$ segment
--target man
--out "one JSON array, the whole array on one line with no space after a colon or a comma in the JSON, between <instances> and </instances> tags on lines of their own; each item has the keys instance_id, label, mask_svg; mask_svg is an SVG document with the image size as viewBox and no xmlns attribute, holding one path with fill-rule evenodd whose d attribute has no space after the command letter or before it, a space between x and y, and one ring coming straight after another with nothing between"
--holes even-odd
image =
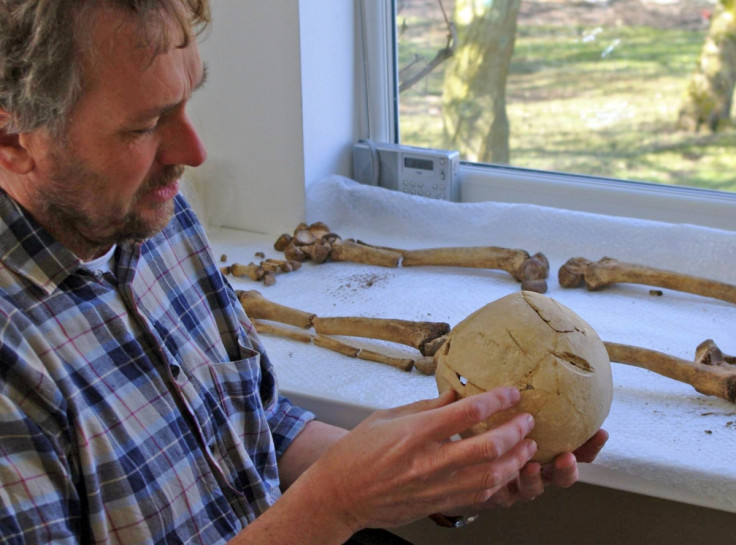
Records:
<instances>
[{"instance_id":1,"label":"man","mask_svg":"<svg viewBox=\"0 0 736 545\"><path fill-rule=\"evenodd\" d=\"M374 414L351 432L322 423L279 396L269 360L207 247L205 233L177 189L182 167L202 164L207 154L186 114L187 101L206 79L195 36L209 22L208 0L0 0L0 377L0 536L9 543L342 543L362 528L394 526L438 512L453 515L532 498L542 493L545 482L567 487L577 480L576 458L569 452L544 469L529 461L536 447L527 437L534 420L524 413L479 437L453 442L448 438L518 401L518 391L505 388L457 402L449 395ZM601 431L576 453L581 461L591 461L606 439Z\"/></svg>"}]
</instances>

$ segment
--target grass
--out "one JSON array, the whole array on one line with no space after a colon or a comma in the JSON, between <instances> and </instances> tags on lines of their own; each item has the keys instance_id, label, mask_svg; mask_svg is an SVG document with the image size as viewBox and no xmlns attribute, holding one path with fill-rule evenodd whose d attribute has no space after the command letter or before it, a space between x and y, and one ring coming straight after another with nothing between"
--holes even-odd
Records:
<instances>
[{"instance_id":1,"label":"grass","mask_svg":"<svg viewBox=\"0 0 736 545\"><path fill-rule=\"evenodd\" d=\"M566 23L519 26L507 86L507 108L511 129L510 139L511 163L516 166L721 190L736 191L736 130L727 130L716 134L677 132L675 125L682 98L704 41L705 31L639 26L584 27ZM436 71L400 96L400 106L402 142L419 146L442 147L442 69ZM429 60L444 43L442 28L432 30L426 20L414 20L406 25L418 34L405 33L399 53L400 66L404 66L417 54Z\"/></svg>"}]
</instances>

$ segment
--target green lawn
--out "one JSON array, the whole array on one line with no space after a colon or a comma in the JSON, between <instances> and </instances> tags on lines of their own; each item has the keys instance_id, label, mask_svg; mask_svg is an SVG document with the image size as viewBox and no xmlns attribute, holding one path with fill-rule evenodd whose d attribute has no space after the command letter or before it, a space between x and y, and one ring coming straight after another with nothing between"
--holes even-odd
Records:
<instances>
[{"instance_id":1,"label":"green lawn","mask_svg":"<svg viewBox=\"0 0 736 545\"><path fill-rule=\"evenodd\" d=\"M617 26L609 28L536 24L519 27L507 87L507 109L511 126L510 144L512 165L521 167L725 190L736 192L736 130L728 130L717 134L680 132L674 129L681 99L702 46L705 31ZM443 84L442 69L437 71L400 96L401 142L421 146L442 147L441 99ZM409 45L400 48L400 66L405 66L416 53L430 59L445 42L423 22L415 19L409 26L418 38L402 37Z\"/></svg>"}]
</instances>

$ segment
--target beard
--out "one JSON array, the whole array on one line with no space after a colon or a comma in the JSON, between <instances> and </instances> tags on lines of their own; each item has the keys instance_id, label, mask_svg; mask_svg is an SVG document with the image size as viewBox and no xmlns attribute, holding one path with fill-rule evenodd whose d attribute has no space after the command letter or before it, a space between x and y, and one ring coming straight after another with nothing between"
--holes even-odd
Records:
<instances>
[{"instance_id":1,"label":"beard","mask_svg":"<svg viewBox=\"0 0 736 545\"><path fill-rule=\"evenodd\" d=\"M41 208L47 229L70 248L76 248L78 256L84 258L81 253L95 254L113 245L129 241L146 239L161 231L168 223L173 215L174 207L173 200L146 205L145 209L141 208L140 202L143 195L158 188L169 186L181 177L185 168L180 165L169 165L158 173L147 178L130 199L116 198L114 186L107 177L91 170L67 148L62 147L63 154L58 151L52 152L53 165L49 173L50 183L39 196ZM79 252L83 248L89 251Z\"/></svg>"}]
</instances>

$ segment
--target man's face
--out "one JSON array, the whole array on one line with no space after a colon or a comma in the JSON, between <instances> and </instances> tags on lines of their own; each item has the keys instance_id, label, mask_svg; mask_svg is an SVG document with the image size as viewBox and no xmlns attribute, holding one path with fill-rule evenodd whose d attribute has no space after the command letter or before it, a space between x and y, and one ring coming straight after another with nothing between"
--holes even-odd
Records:
<instances>
[{"instance_id":1,"label":"man's face","mask_svg":"<svg viewBox=\"0 0 736 545\"><path fill-rule=\"evenodd\" d=\"M81 98L72 110L65 138L61 142L51 138L46 132L32 133L29 139L36 166L30 177L33 189L30 210L39 221L83 258L102 252L114 242L150 236L163 228L173 214L173 200L184 165L197 166L205 160L206 152L186 114L186 104L193 91L203 83L204 70L195 41L191 40L186 48L172 48L154 57L149 49L142 46L133 26L116 11L111 10L96 21L93 37L96 53L85 60L85 88ZM172 43L179 43L177 30Z\"/></svg>"}]
</instances>

